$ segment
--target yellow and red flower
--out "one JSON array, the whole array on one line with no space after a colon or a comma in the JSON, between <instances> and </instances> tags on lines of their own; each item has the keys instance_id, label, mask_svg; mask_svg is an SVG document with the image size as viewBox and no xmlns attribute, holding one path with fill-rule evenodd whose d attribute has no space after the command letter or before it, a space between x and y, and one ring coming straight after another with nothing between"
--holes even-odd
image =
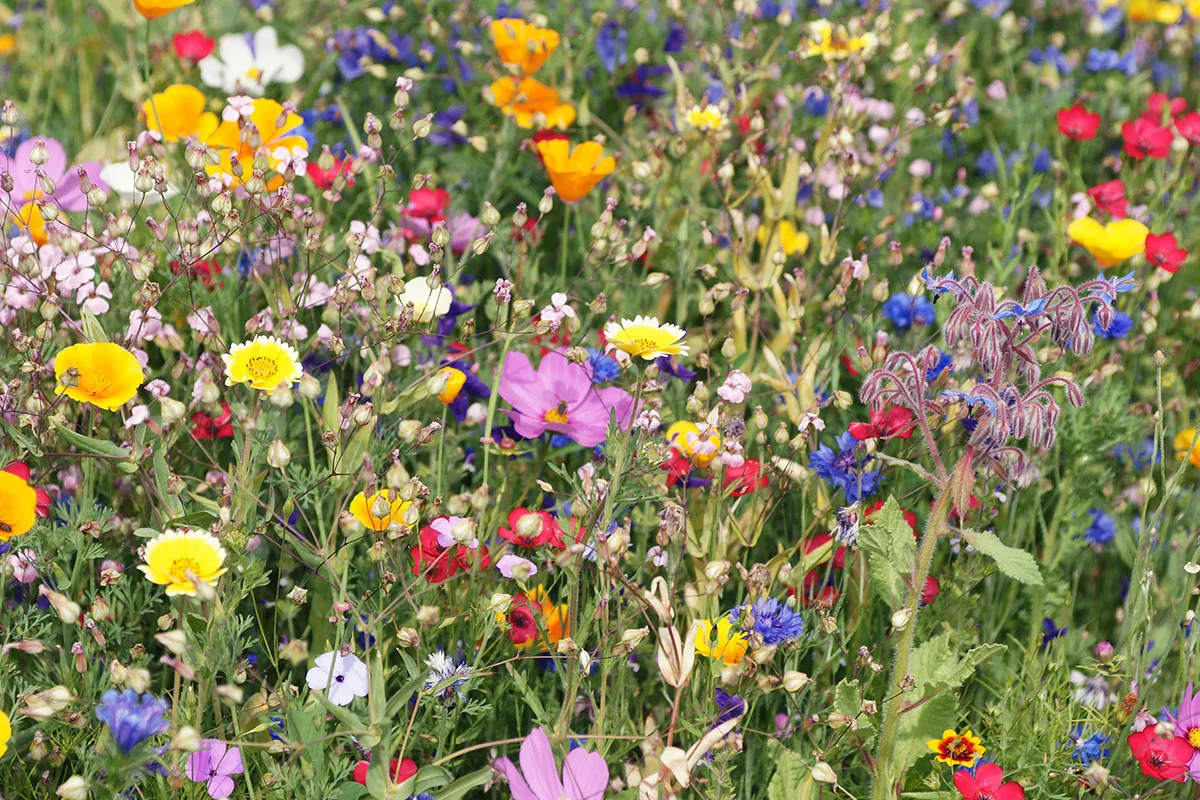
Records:
<instances>
[{"instance_id":1,"label":"yellow and red flower","mask_svg":"<svg viewBox=\"0 0 1200 800\"><path fill-rule=\"evenodd\" d=\"M972 767L986 750L981 744L981 739L972 735L970 729L959 735L954 729L946 729L940 739L930 739L927 743L928 747L936 754L937 761L955 766Z\"/></svg>"},{"instance_id":2,"label":"yellow and red flower","mask_svg":"<svg viewBox=\"0 0 1200 800\"><path fill-rule=\"evenodd\" d=\"M29 485L30 473L29 468L22 462L13 462L0 471L0 542L28 532L33 526L37 517L48 517L51 503L49 495L45 492Z\"/></svg>"}]
</instances>

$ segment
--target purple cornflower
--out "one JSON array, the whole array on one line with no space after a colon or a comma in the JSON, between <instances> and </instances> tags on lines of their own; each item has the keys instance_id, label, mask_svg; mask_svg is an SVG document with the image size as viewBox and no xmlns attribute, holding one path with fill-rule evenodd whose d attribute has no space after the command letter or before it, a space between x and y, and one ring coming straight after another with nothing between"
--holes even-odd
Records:
<instances>
[{"instance_id":1,"label":"purple cornflower","mask_svg":"<svg viewBox=\"0 0 1200 800\"><path fill-rule=\"evenodd\" d=\"M96 717L108 726L118 746L123 753L127 753L152 736L167 731L170 726L165 717L167 706L166 702L149 694L141 695L130 689L121 692L111 689L102 694L102 704L96 708Z\"/></svg>"},{"instance_id":2,"label":"purple cornflower","mask_svg":"<svg viewBox=\"0 0 1200 800\"><path fill-rule=\"evenodd\" d=\"M618 425L624 430L628 428L634 415L633 397L619 387L597 388L593 385L593 373L590 363L579 364L570 362L561 350L545 354L535 371L526 354L509 352L504 361L499 388L500 396L514 407L508 412L519 435L528 438L536 438L548 431L564 434L582 446L593 447L604 441L611 413L615 412Z\"/></svg>"},{"instance_id":3,"label":"purple cornflower","mask_svg":"<svg viewBox=\"0 0 1200 800\"><path fill-rule=\"evenodd\" d=\"M799 637L803 633L804 623L800 614L775 598L761 598L749 607L748 611L753 619L753 631L761 635L766 644L777 645L788 639Z\"/></svg>"},{"instance_id":4,"label":"purple cornflower","mask_svg":"<svg viewBox=\"0 0 1200 800\"><path fill-rule=\"evenodd\" d=\"M537 727L525 738L520 749L520 769L506 756L495 761L494 768L508 780L510 791L514 800L598 800L604 796L608 786L609 770L602 756L579 747L571 750L565 758L560 775L549 739L544 728Z\"/></svg>"},{"instance_id":5,"label":"purple cornflower","mask_svg":"<svg viewBox=\"0 0 1200 800\"><path fill-rule=\"evenodd\" d=\"M869 456L861 459L854 453L858 441L847 431L836 438L837 451L823 444L810 456L809 466L833 489L842 489L848 502L854 503L874 494L881 478L880 470L867 470L863 468L872 460Z\"/></svg>"}]
</instances>

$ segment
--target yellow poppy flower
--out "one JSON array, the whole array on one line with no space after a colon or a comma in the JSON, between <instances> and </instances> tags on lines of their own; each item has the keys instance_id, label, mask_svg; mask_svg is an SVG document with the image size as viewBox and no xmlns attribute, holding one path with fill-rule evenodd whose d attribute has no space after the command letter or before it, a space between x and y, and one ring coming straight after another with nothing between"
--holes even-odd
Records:
<instances>
[{"instance_id":1,"label":"yellow poppy flower","mask_svg":"<svg viewBox=\"0 0 1200 800\"><path fill-rule=\"evenodd\" d=\"M1176 458L1180 461L1187 459L1192 466L1200 467L1200 441L1197 441L1193 450L1193 442L1196 438L1197 430L1195 426L1179 431L1173 442Z\"/></svg>"},{"instance_id":2,"label":"yellow poppy flower","mask_svg":"<svg viewBox=\"0 0 1200 800\"><path fill-rule=\"evenodd\" d=\"M15 221L20 228L26 231L35 244L39 247L48 243L49 239L47 234L45 218L36 203L30 202L18 209Z\"/></svg>"},{"instance_id":3,"label":"yellow poppy flower","mask_svg":"<svg viewBox=\"0 0 1200 800\"><path fill-rule=\"evenodd\" d=\"M8 55L15 51L16 47L16 39L14 35L10 34L0 34L0 56Z\"/></svg>"},{"instance_id":4,"label":"yellow poppy flower","mask_svg":"<svg viewBox=\"0 0 1200 800\"><path fill-rule=\"evenodd\" d=\"M289 133L304 123L299 114L289 113L284 117L282 105L273 100L260 98L253 101L253 109L248 120L257 131L261 144L260 148L253 147L241 137L243 132L237 122L223 121L205 140L208 146L217 149L221 160L219 164L205 167L209 175L219 175L228 182L243 183L253 175L252 163L259 148L266 152L271 169L278 169L282 161L276 155L277 151L291 152L297 148L307 151L307 143L303 136ZM283 183L282 175L275 175L267 180L267 189L273 191ZM244 170L240 179L233 175L231 158L235 155Z\"/></svg>"},{"instance_id":5,"label":"yellow poppy flower","mask_svg":"<svg viewBox=\"0 0 1200 800\"><path fill-rule=\"evenodd\" d=\"M494 81L486 90L485 97L491 105L498 107L507 115L513 117L518 126L531 129L536 122L539 127L557 127L564 130L575 120L576 112L572 105L561 101L556 90L532 78L526 77L518 81L510 76Z\"/></svg>"},{"instance_id":6,"label":"yellow poppy flower","mask_svg":"<svg viewBox=\"0 0 1200 800\"><path fill-rule=\"evenodd\" d=\"M19 476L5 471L0 471L0 543L11 538L28 532L33 526L36 520L37 494L35 489Z\"/></svg>"},{"instance_id":7,"label":"yellow poppy flower","mask_svg":"<svg viewBox=\"0 0 1200 800\"><path fill-rule=\"evenodd\" d=\"M732 622L727 615L716 621L715 626L712 620L700 620L700 629L695 639L696 653L714 659L722 659L726 665L738 664L746 654L748 646L748 637L746 633L733 631Z\"/></svg>"},{"instance_id":8,"label":"yellow poppy flower","mask_svg":"<svg viewBox=\"0 0 1200 800\"><path fill-rule=\"evenodd\" d=\"M412 506L411 501L405 501L400 498L398 491L388 489L384 489L368 497L362 492L358 493L351 502L349 509L352 516L365 527L374 531L385 531L394 522L399 525L404 525L403 513ZM379 514L386 507L387 511Z\"/></svg>"},{"instance_id":9,"label":"yellow poppy flower","mask_svg":"<svg viewBox=\"0 0 1200 800\"><path fill-rule=\"evenodd\" d=\"M1072 221L1067 230L1068 235L1071 240L1081 245L1095 258L1102 268L1112 267L1135 255L1143 253L1145 249L1145 241L1149 231L1146 226L1134 219L1126 219L1111 221L1104 225L1089 216Z\"/></svg>"},{"instance_id":10,"label":"yellow poppy flower","mask_svg":"<svg viewBox=\"0 0 1200 800\"><path fill-rule=\"evenodd\" d=\"M931 739L927 741L927 746L937 755L936 760L953 766L971 767L986 750L981 744L981 739L973 736L970 730L965 731L961 736L951 729L946 729L941 739Z\"/></svg>"},{"instance_id":11,"label":"yellow poppy flower","mask_svg":"<svg viewBox=\"0 0 1200 800\"><path fill-rule=\"evenodd\" d=\"M138 566L148 580L157 585L164 585L168 596L182 595L195 596L197 592L196 582L213 587L219 577L227 571L224 565L226 552L218 540L207 531L190 530L167 530L150 541L145 548L145 564Z\"/></svg>"},{"instance_id":12,"label":"yellow poppy flower","mask_svg":"<svg viewBox=\"0 0 1200 800\"><path fill-rule=\"evenodd\" d=\"M466 382L466 376L464 372L452 367L443 367L437 371L436 375L445 376L446 384L437 395L438 399L447 405L453 402L458 396Z\"/></svg>"},{"instance_id":13,"label":"yellow poppy flower","mask_svg":"<svg viewBox=\"0 0 1200 800\"><path fill-rule=\"evenodd\" d=\"M4 756L8 749L8 743L12 736L12 729L10 720L6 712L0 711L0 757Z\"/></svg>"},{"instance_id":14,"label":"yellow poppy flower","mask_svg":"<svg viewBox=\"0 0 1200 800\"><path fill-rule=\"evenodd\" d=\"M671 425L666 432L666 438L668 445L690 459L699 467L708 467L715 458L721 442L717 430L706 424L704 431L694 423L687 421L678 421Z\"/></svg>"},{"instance_id":15,"label":"yellow poppy flower","mask_svg":"<svg viewBox=\"0 0 1200 800\"><path fill-rule=\"evenodd\" d=\"M1200 0L1188 0L1187 5L1189 16L1195 20L1200 20Z\"/></svg>"},{"instance_id":16,"label":"yellow poppy flower","mask_svg":"<svg viewBox=\"0 0 1200 800\"><path fill-rule=\"evenodd\" d=\"M133 0L134 7L146 19L157 19L176 9L192 3L196 0Z\"/></svg>"},{"instance_id":17,"label":"yellow poppy flower","mask_svg":"<svg viewBox=\"0 0 1200 800\"><path fill-rule=\"evenodd\" d=\"M634 320L622 319L619 323L615 321L608 323L604 330L605 339L617 349L635 357L640 357L646 360L654 360L662 356L688 356L688 346L682 343L687 332L671 323L660 323L656 318L637 315Z\"/></svg>"},{"instance_id":18,"label":"yellow poppy flower","mask_svg":"<svg viewBox=\"0 0 1200 800\"><path fill-rule=\"evenodd\" d=\"M1131 0L1127 10L1127 16L1131 22L1155 22L1167 25L1176 23L1182 16L1183 8L1179 5L1161 0Z\"/></svg>"},{"instance_id":19,"label":"yellow poppy flower","mask_svg":"<svg viewBox=\"0 0 1200 800\"><path fill-rule=\"evenodd\" d=\"M506 64L517 66L526 75L536 72L556 49L560 41L559 34L554 30L535 27L520 19L507 18L492 22L490 27L493 43L502 61Z\"/></svg>"},{"instance_id":20,"label":"yellow poppy flower","mask_svg":"<svg viewBox=\"0 0 1200 800\"><path fill-rule=\"evenodd\" d=\"M184 84L173 84L163 91L155 94L142 105L149 130L159 132L165 142L173 142L198 134L203 141L219 127L219 119L215 114L205 111L206 98L203 92L192 86Z\"/></svg>"},{"instance_id":21,"label":"yellow poppy flower","mask_svg":"<svg viewBox=\"0 0 1200 800\"><path fill-rule=\"evenodd\" d=\"M70 345L55 356L55 375L59 382L57 392L77 401L88 403L109 411L114 411L134 397L144 380L143 368L135 355L121 346L111 343L100 342Z\"/></svg>"},{"instance_id":22,"label":"yellow poppy flower","mask_svg":"<svg viewBox=\"0 0 1200 800\"><path fill-rule=\"evenodd\" d=\"M616 161L611 157L602 157L603 149L600 144L590 141L579 143L572 152L566 139L554 139L539 142L538 147L548 174L558 196L566 203L574 203L586 195L597 183L614 170Z\"/></svg>"},{"instance_id":23,"label":"yellow poppy flower","mask_svg":"<svg viewBox=\"0 0 1200 800\"><path fill-rule=\"evenodd\" d=\"M807 251L810 243L810 238L808 234L797 229L793 223L787 220L783 220L778 223L775 230L778 246L782 248L786 256L790 256L796 253L803 254ZM766 225L761 225L757 232L757 240L760 246L765 246L768 231Z\"/></svg>"},{"instance_id":24,"label":"yellow poppy flower","mask_svg":"<svg viewBox=\"0 0 1200 800\"><path fill-rule=\"evenodd\" d=\"M803 57L821 56L826 60L837 60L844 59L855 53L862 52L867 56L874 48L878 40L874 34L868 33L858 36L850 36L843 26L835 27L825 19L810 24L810 37L805 48L802 52Z\"/></svg>"},{"instance_id":25,"label":"yellow poppy flower","mask_svg":"<svg viewBox=\"0 0 1200 800\"><path fill-rule=\"evenodd\" d=\"M293 346L277 338L259 335L251 341L233 345L228 354L221 355L226 369L226 385L246 384L259 391L274 391L284 384L291 386L300 380L303 372L299 354Z\"/></svg>"}]
</instances>

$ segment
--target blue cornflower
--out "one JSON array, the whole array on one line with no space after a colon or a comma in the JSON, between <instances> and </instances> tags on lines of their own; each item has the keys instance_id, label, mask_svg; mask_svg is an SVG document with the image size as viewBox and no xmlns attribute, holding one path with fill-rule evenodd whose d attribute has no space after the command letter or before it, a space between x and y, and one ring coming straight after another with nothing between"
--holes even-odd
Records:
<instances>
[{"instance_id":1,"label":"blue cornflower","mask_svg":"<svg viewBox=\"0 0 1200 800\"><path fill-rule=\"evenodd\" d=\"M1056 46L1052 45L1044 49L1040 48L1034 48L1029 52L1028 60L1035 65L1049 65L1054 66L1058 73L1064 76L1070 74L1073 68L1063 52Z\"/></svg>"},{"instance_id":2,"label":"blue cornflower","mask_svg":"<svg viewBox=\"0 0 1200 800\"><path fill-rule=\"evenodd\" d=\"M1104 339L1125 339L1133 329L1133 322L1130 316L1124 312L1114 311L1111 322L1107 328L1102 327L1098 313L1093 314L1093 329L1097 336Z\"/></svg>"},{"instance_id":3,"label":"blue cornflower","mask_svg":"<svg viewBox=\"0 0 1200 800\"><path fill-rule=\"evenodd\" d=\"M626 63L627 59L627 31L616 22L610 20L603 25L597 33L594 42L594 47L608 73L613 74L618 67Z\"/></svg>"},{"instance_id":4,"label":"blue cornflower","mask_svg":"<svg viewBox=\"0 0 1200 800\"><path fill-rule=\"evenodd\" d=\"M803 100L802 111L805 116L820 117L824 117L828 112L830 101L830 97L824 90L819 87L810 87L803 92Z\"/></svg>"},{"instance_id":5,"label":"blue cornflower","mask_svg":"<svg viewBox=\"0 0 1200 800\"><path fill-rule=\"evenodd\" d=\"M1089 526L1085 531L1083 535L1088 542L1098 546L1102 546L1112 542L1116 535L1116 521L1112 516L1097 508L1091 508L1088 512L1092 520Z\"/></svg>"},{"instance_id":6,"label":"blue cornflower","mask_svg":"<svg viewBox=\"0 0 1200 800\"><path fill-rule=\"evenodd\" d=\"M1153 438L1147 438L1139 444L1134 446L1119 444L1113 448L1113 456L1124 464L1126 463L1136 471L1143 471L1153 463L1157 464L1161 462L1161 453L1156 454Z\"/></svg>"},{"instance_id":7,"label":"blue cornflower","mask_svg":"<svg viewBox=\"0 0 1200 800\"><path fill-rule=\"evenodd\" d=\"M1073 746L1072 759L1082 762L1085 767L1102 758L1108 757L1111 753L1111 749L1103 746L1109 741L1109 737L1099 732L1088 733L1081 724L1071 729L1071 742Z\"/></svg>"},{"instance_id":8,"label":"blue cornflower","mask_svg":"<svg viewBox=\"0 0 1200 800\"><path fill-rule=\"evenodd\" d=\"M664 53L673 54L681 52L686 44L688 39L686 29L675 21L671 22L667 36L663 46Z\"/></svg>"},{"instance_id":9,"label":"blue cornflower","mask_svg":"<svg viewBox=\"0 0 1200 800\"><path fill-rule=\"evenodd\" d=\"M1085 63L1085 69L1090 73L1095 74L1107 71L1115 71L1131 77L1138 72L1135 56L1132 52L1124 56L1111 49L1090 48Z\"/></svg>"},{"instance_id":10,"label":"blue cornflower","mask_svg":"<svg viewBox=\"0 0 1200 800\"><path fill-rule=\"evenodd\" d=\"M908 329L914 324L927 325L936 322L936 314L933 304L923 295L913 296L903 293L895 293L881 306L884 313L897 328Z\"/></svg>"},{"instance_id":11,"label":"blue cornflower","mask_svg":"<svg viewBox=\"0 0 1200 800\"><path fill-rule=\"evenodd\" d=\"M467 109L465 104L455 104L437 113L434 117L434 127L428 137L429 142L439 147L453 147L467 143L467 137L456 131L454 127L465 114Z\"/></svg>"},{"instance_id":12,"label":"blue cornflower","mask_svg":"<svg viewBox=\"0 0 1200 800\"><path fill-rule=\"evenodd\" d=\"M1035 156L1032 167L1034 174L1044 174L1050 171L1052 164L1051 156L1046 148L1042 148Z\"/></svg>"},{"instance_id":13,"label":"blue cornflower","mask_svg":"<svg viewBox=\"0 0 1200 800\"><path fill-rule=\"evenodd\" d=\"M823 444L810 456L809 465L832 489L842 489L848 502L853 503L874 494L881 479L881 470L867 470L863 468L871 461L870 455L860 460L855 453L857 440L847 431L836 438L837 451Z\"/></svg>"},{"instance_id":14,"label":"blue cornflower","mask_svg":"<svg viewBox=\"0 0 1200 800\"><path fill-rule=\"evenodd\" d=\"M96 708L96 718L107 724L122 753L127 753L152 736L167 731L170 726L165 717L167 703L149 694L141 695L131 689L119 693L111 688L102 695L102 704Z\"/></svg>"},{"instance_id":15,"label":"blue cornflower","mask_svg":"<svg viewBox=\"0 0 1200 800\"><path fill-rule=\"evenodd\" d=\"M976 170L985 176L990 176L996 172L998 165L998 161L995 152L987 149L981 153L977 158L976 163Z\"/></svg>"},{"instance_id":16,"label":"blue cornflower","mask_svg":"<svg viewBox=\"0 0 1200 800\"><path fill-rule=\"evenodd\" d=\"M665 96L667 91L651 81L655 78L669 74L670 70L668 66L662 65L640 65L634 71L632 76L617 86L616 91L617 95L632 102L635 107L641 107L658 98Z\"/></svg>"},{"instance_id":17,"label":"blue cornflower","mask_svg":"<svg viewBox=\"0 0 1200 800\"><path fill-rule=\"evenodd\" d=\"M597 384L609 383L619 377L620 367L617 361L596 348L588 348L589 362L592 368L592 383Z\"/></svg>"},{"instance_id":18,"label":"blue cornflower","mask_svg":"<svg viewBox=\"0 0 1200 800\"><path fill-rule=\"evenodd\" d=\"M774 598L762 598L749 607L749 611L754 621L753 630L761 635L765 644L776 645L790 638L797 638L802 634L804 627L802 615Z\"/></svg>"}]
</instances>

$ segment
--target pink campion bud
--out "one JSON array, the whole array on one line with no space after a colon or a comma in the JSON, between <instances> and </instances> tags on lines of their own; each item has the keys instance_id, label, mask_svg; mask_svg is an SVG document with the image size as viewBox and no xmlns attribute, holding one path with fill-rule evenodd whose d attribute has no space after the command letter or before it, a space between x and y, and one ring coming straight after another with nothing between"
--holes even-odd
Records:
<instances>
[{"instance_id":1,"label":"pink campion bud","mask_svg":"<svg viewBox=\"0 0 1200 800\"><path fill-rule=\"evenodd\" d=\"M137 144L134 140L127 142L128 160L128 167L132 172L136 172L140 166L140 161Z\"/></svg>"}]
</instances>

